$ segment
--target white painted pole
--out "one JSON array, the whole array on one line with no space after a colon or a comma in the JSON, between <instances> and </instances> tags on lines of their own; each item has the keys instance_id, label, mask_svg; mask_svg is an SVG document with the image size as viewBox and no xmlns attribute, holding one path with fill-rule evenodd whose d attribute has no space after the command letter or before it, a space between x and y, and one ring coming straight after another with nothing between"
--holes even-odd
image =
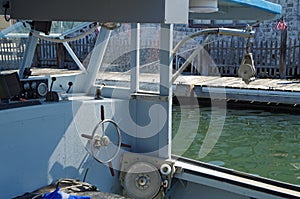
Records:
<instances>
[{"instance_id":1,"label":"white painted pole","mask_svg":"<svg viewBox=\"0 0 300 199\"><path fill-rule=\"evenodd\" d=\"M166 123L167 129L159 135L159 144L160 148L159 152L159 156L163 158L171 158L171 151L172 129L172 69L173 59L172 55L173 35L173 24L161 24L160 47L160 96L167 96L168 100L166 107L167 114Z\"/></svg>"},{"instance_id":2,"label":"white painted pole","mask_svg":"<svg viewBox=\"0 0 300 199\"><path fill-rule=\"evenodd\" d=\"M130 55L131 73L131 93L137 93L139 90L139 75L140 57L140 24L138 23L131 25L131 44Z\"/></svg>"},{"instance_id":3,"label":"white painted pole","mask_svg":"<svg viewBox=\"0 0 300 199\"><path fill-rule=\"evenodd\" d=\"M29 37L26 46L26 50L25 50L21 66L19 70L19 77L22 79L24 75L24 72L26 68L30 68L32 64L33 59L35 52L36 47L38 42L38 38L34 36L30 33L29 32Z\"/></svg>"},{"instance_id":4,"label":"white painted pole","mask_svg":"<svg viewBox=\"0 0 300 199\"><path fill-rule=\"evenodd\" d=\"M87 69L87 74L86 81L84 85L84 92L89 93L91 89L95 83L96 77L102 64L102 63L109 40L111 34L111 30L108 30L104 28L101 28L96 42L95 47L92 52L91 59L90 57L90 62Z\"/></svg>"}]
</instances>

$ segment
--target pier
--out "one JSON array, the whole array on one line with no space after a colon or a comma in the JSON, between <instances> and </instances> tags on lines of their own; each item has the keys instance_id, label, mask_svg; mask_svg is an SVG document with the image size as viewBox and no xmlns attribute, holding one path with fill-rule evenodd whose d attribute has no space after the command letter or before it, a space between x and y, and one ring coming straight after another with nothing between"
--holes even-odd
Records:
<instances>
[{"instance_id":1,"label":"pier","mask_svg":"<svg viewBox=\"0 0 300 199\"><path fill-rule=\"evenodd\" d=\"M248 84L244 83L241 78L235 77L205 76L200 76L182 75L173 84L173 89L175 97L190 97L202 99L216 99L220 98L228 101L253 103L262 102L268 104L285 104L295 106L300 106L300 79L270 79L266 78L256 79ZM117 82L117 86L129 86L130 76L130 72L102 72L98 74L97 79L101 79L101 82L105 82L109 86ZM77 73L80 71L76 70L53 69L33 68L33 75L51 75L67 73ZM140 73L140 82L154 87L159 82L159 78L158 74L146 73Z\"/></svg>"},{"instance_id":2,"label":"pier","mask_svg":"<svg viewBox=\"0 0 300 199\"><path fill-rule=\"evenodd\" d=\"M173 89L175 97L191 97L203 99L209 99L218 98L225 99L228 101L244 101L252 103L257 102L272 103L281 104L300 105L300 80L292 79L287 80L285 79L257 79L247 84L243 82L241 78L235 77L205 76L192 76L189 75L185 76L180 76L173 84ZM130 75L126 73L110 72L100 73L98 77L104 81L113 81L126 82L130 80ZM154 84L158 82L159 76L154 74L142 73L140 76L140 81L144 83Z\"/></svg>"},{"instance_id":3,"label":"pier","mask_svg":"<svg viewBox=\"0 0 300 199\"><path fill-rule=\"evenodd\" d=\"M175 93L181 97L188 97L188 96L200 98L224 98L228 101L244 101L252 103L257 102L271 103L282 104L290 104L295 106L300 104L300 80L267 79L257 79L247 84L242 81L241 78L235 77L227 77L205 76L181 76L175 83L176 86ZM191 92L187 93L189 89Z\"/></svg>"}]
</instances>

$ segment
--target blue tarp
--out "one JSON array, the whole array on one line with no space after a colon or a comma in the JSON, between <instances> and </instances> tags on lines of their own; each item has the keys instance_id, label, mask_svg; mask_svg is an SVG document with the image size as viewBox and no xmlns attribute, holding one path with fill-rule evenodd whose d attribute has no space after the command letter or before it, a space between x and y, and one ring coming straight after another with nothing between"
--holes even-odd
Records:
<instances>
[{"instance_id":1,"label":"blue tarp","mask_svg":"<svg viewBox=\"0 0 300 199\"><path fill-rule=\"evenodd\" d=\"M54 192L48 193L47 193L41 198L44 199L90 199L90 196L74 196L60 191L59 192L60 188L57 188Z\"/></svg>"},{"instance_id":2,"label":"blue tarp","mask_svg":"<svg viewBox=\"0 0 300 199\"><path fill-rule=\"evenodd\" d=\"M273 3L263 0L222 0L218 1L222 4L222 2L227 3L225 2L232 3L243 6L247 7L251 7L266 11L270 13L272 13L280 15L282 10L282 9L281 5ZM255 14L254 12L253 14Z\"/></svg>"}]
</instances>

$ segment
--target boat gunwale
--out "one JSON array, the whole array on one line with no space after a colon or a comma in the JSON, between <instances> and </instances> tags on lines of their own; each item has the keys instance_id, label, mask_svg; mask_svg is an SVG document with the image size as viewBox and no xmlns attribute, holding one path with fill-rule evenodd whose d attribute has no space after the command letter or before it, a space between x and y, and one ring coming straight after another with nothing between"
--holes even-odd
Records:
<instances>
[{"instance_id":1,"label":"boat gunwale","mask_svg":"<svg viewBox=\"0 0 300 199\"><path fill-rule=\"evenodd\" d=\"M299 194L297 197L293 193L289 193L276 190L269 189L265 187L254 185L256 184L250 184L237 181L232 179L224 178L221 176L217 176L207 173L203 173L187 168L183 168L185 173L208 178L224 182L254 190L274 195L281 197L290 198L300 198L300 187L296 185L274 180L272 179L266 178L259 176L253 175L239 171L219 166L218 166L203 162L180 156L174 155L172 153L172 159L176 161L203 168L213 170L219 172L237 177L243 178L262 183L288 190L291 192L298 192Z\"/></svg>"}]
</instances>

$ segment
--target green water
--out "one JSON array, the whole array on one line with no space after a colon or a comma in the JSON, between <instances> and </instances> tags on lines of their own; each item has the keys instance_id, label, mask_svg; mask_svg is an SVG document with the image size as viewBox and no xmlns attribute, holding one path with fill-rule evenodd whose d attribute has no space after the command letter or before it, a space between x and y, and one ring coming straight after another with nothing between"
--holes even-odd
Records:
<instances>
[{"instance_id":1,"label":"green water","mask_svg":"<svg viewBox=\"0 0 300 199\"><path fill-rule=\"evenodd\" d=\"M214 110L214 112L220 112L214 117L210 107L173 106L173 140L178 133L179 129L184 129L184 134L180 136L177 141L173 142L172 153L190 158L223 166L229 168L269 178L294 184L300 185L300 115L295 115L279 113L274 114L266 111L258 110L237 110L229 109L225 110L221 109ZM206 156L198 153L204 144L204 140L207 135L209 127L214 130L214 125L221 130L218 132L210 131L211 136L210 141L214 140L217 142L212 149ZM198 131L194 136L191 131ZM185 143L192 143L188 148ZM221 124L224 120L224 125Z\"/></svg>"}]
</instances>

